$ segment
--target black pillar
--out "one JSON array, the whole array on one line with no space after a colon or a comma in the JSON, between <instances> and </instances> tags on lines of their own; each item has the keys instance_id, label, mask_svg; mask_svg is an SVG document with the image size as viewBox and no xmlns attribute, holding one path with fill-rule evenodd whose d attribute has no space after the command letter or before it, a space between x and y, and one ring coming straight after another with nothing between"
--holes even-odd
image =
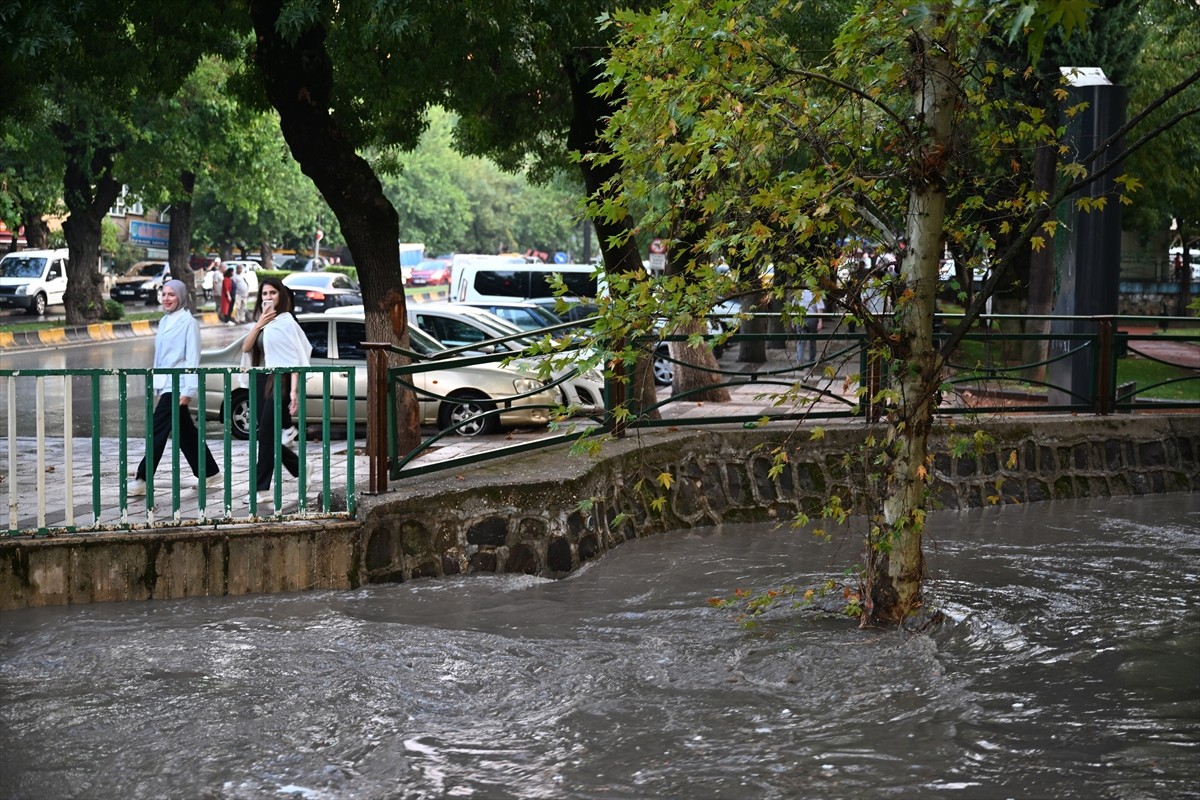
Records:
<instances>
[{"instance_id":1,"label":"black pillar","mask_svg":"<svg viewBox=\"0 0 1200 800\"><path fill-rule=\"evenodd\" d=\"M1060 223L1055 240L1058 289L1053 314L1067 316L1113 315L1117 313L1122 215L1115 178L1121 174L1118 168L1062 203L1058 216ZM1067 108L1087 102L1087 107L1070 119L1065 142L1072 152L1062 159L1063 163L1078 162L1100 147L1125 123L1127 92L1125 87L1110 85L1100 74L1101 83L1068 87ZM1095 374L1095 348L1088 348L1051 363L1048 382L1059 389L1050 389L1049 401L1051 405L1079 403L1092 396ZM1051 334L1097 332L1097 324L1078 320L1055 320L1051 326ZM1090 175L1100 170L1117 158L1123 150L1123 142L1117 140L1087 166ZM1051 358L1079 349L1083 341L1052 338L1049 348ZM1081 198L1106 199L1103 209L1080 210L1076 202ZM1108 392L1113 387L1096 387L1097 391Z\"/></svg>"}]
</instances>

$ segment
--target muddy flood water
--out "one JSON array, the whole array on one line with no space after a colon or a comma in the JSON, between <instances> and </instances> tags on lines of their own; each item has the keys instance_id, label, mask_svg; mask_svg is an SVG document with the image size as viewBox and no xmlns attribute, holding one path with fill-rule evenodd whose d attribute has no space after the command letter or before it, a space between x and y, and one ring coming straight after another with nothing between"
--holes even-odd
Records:
<instances>
[{"instance_id":1,"label":"muddy flood water","mask_svg":"<svg viewBox=\"0 0 1200 800\"><path fill-rule=\"evenodd\" d=\"M7 798L489 798L1200 798L1200 494L1060 502L931 515L929 599L947 613L946 623L924 634L858 630L852 622L777 608L750 631L705 600L741 588L816 582L839 573L853 561L855 544L820 544L802 532L763 526L731 526L650 537L623 545L565 580L479 575L334 592L112 604L17 611L0 616L0 796Z\"/></svg>"}]
</instances>

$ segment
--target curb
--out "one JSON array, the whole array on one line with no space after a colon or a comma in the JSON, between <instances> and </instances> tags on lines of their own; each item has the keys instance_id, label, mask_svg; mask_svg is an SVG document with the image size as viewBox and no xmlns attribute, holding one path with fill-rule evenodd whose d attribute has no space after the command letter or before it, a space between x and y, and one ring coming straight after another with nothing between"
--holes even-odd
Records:
<instances>
[{"instance_id":1,"label":"curb","mask_svg":"<svg viewBox=\"0 0 1200 800\"><path fill-rule=\"evenodd\" d=\"M12 350L56 346L69 343L109 341L151 335L157 331L158 320L139 320L127 323L94 323L89 325L66 328L54 328L22 332L0 332L0 350Z\"/></svg>"}]
</instances>

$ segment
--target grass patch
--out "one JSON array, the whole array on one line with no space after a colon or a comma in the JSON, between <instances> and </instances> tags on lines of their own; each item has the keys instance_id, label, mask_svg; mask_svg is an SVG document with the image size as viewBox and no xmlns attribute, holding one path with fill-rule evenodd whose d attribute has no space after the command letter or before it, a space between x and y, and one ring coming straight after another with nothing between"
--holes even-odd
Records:
<instances>
[{"instance_id":1,"label":"grass patch","mask_svg":"<svg viewBox=\"0 0 1200 800\"><path fill-rule=\"evenodd\" d=\"M1200 375L1195 371L1175 367L1135 357L1117 359L1117 385L1133 382L1139 387L1138 397L1143 397L1181 401L1195 401L1200 398ZM1163 386L1155 386L1165 381L1191 377L1190 380ZM1143 392L1140 387L1156 387Z\"/></svg>"},{"instance_id":2,"label":"grass patch","mask_svg":"<svg viewBox=\"0 0 1200 800\"><path fill-rule=\"evenodd\" d=\"M1117 358L1117 385L1134 382L1139 388L1137 396L1143 398L1178 401L1195 401L1200 398L1200 373L1195 371L1133 356ZM958 377L971 376L971 367L1003 369L1019 366L1022 362L1005 354L1003 346L978 341L962 341L955 352L954 362L968 368ZM1045 394L1047 390L1043 386L1028 385L1023 388L1033 394ZM1020 387L1019 376L1013 375L1014 380L1006 381L1003 385L1015 388ZM993 376L981 371L977 375L980 381L995 380ZM1168 381L1178 381L1167 385L1159 385ZM1143 391L1139 387L1154 387ZM1009 342L1010 347L1020 343Z\"/></svg>"}]
</instances>

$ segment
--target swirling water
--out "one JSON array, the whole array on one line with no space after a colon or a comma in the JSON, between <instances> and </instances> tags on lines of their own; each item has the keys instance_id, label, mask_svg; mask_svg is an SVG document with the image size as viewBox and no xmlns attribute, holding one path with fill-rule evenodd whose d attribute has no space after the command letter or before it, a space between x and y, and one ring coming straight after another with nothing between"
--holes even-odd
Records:
<instances>
[{"instance_id":1,"label":"swirling water","mask_svg":"<svg viewBox=\"0 0 1200 800\"><path fill-rule=\"evenodd\" d=\"M934 513L929 531L930 599L947 612L944 624L924 634L858 630L849 622L778 608L750 631L704 601L737 588L813 582L837 573L854 559L854 545L819 544L803 532L744 525L663 535L627 543L564 581L521 576L470 576L344 591L27 610L4 614L0 626L0 796L18 798L641 798L952 797L1159 798L1200 796L1200 495L1186 494Z\"/></svg>"}]
</instances>

